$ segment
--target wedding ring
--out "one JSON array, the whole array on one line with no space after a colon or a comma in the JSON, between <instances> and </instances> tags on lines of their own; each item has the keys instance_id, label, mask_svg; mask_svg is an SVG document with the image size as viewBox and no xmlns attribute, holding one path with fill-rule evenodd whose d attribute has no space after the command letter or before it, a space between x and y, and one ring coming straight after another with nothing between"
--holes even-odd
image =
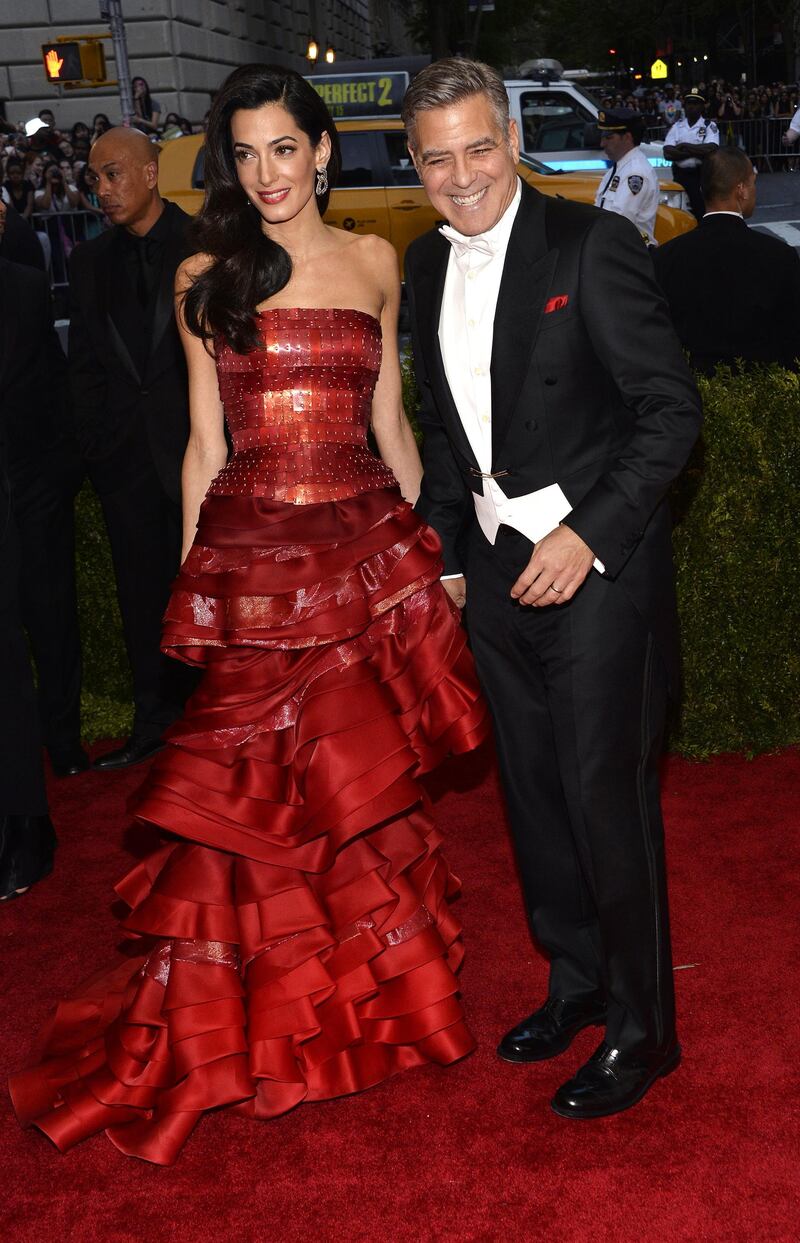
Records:
<instances>
[{"instance_id":1,"label":"wedding ring","mask_svg":"<svg viewBox=\"0 0 800 1243\"><path fill-rule=\"evenodd\" d=\"M558 594L562 594L563 593L563 589L558 589L553 583L551 586L551 590Z\"/></svg>"}]
</instances>

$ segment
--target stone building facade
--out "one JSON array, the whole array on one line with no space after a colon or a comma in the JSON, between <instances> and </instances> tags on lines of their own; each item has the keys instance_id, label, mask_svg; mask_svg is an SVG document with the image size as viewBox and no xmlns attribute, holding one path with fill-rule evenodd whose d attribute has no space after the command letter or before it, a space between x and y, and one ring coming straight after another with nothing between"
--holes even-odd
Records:
<instances>
[{"instance_id":1,"label":"stone building facade","mask_svg":"<svg viewBox=\"0 0 800 1243\"><path fill-rule=\"evenodd\" d=\"M162 116L171 110L198 123L209 106L210 95L235 65L256 61L286 64L303 71L309 66L304 56L312 34L324 49L329 42L340 59L369 58L378 44L402 40L404 13L408 6L405 0L212 0L123 0L131 75L144 77L161 106ZM97 111L107 112L113 122L119 120L120 110L116 87L72 91L46 82L41 57L41 45L59 35L97 34L109 29L100 19L97 0L0 0L0 95L8 120L25 121L47 106L54 110L58 127L68 127L78 120L90 121ZM117 77L110 39L105 44L109 78Z\"/></svg>"}]
</instances>

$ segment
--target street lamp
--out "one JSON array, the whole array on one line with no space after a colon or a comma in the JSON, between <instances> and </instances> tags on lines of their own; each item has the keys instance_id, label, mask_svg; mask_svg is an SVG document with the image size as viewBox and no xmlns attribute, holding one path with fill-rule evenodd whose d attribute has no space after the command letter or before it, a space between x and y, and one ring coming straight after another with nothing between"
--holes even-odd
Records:
<instances>
[{"instance_id":1,"label":"street lamp","mask_svg":"<svg viewBox=\"0 0 800 1243\"><path fill-rule=\"evenodd\" d=\"M312 35L309 35L309 39L306 54L307 59L312 62L316 62L319 55L319 47L315 39Z\"/></svg>"},{"instance_id":2,"label":"street lamp","mask_svg":"<svg viewBox=\"0 0 800 1243\"><path fill-rule=\"evenodd\" d=\"M325 61L329 64L333 64L335 60L335 52L333 46L329 44L325 53Z\"/></svg>"}]
</instances>

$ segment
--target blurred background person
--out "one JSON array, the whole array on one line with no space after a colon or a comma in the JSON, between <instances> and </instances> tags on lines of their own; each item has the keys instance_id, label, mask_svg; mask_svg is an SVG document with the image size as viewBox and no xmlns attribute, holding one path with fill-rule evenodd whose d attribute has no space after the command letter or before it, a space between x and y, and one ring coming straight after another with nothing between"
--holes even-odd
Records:
<instances>
[{"instance_id":1,"label":"blurred background person","mask_svg":"<svg viewBox=\"0 0 800 1243\"><path fill-rule=\"evenodd\" d=\"M698 90L693 88L683 99L684 118L675 122L665 136L663 152L665 159L671 160L674 179L686 189L692 212L698 220L703 216L704 208L700 179L700 171L704 158L719 146L719 132L715 122L706 120L703 114L706 99Z\"/></svg>"},{"instance_id":2,"label":"blurred background person","mask_svg":"<svg viewBox=\"0 0 800 1243\"><path fill-rule=\"evenodd\" d=\"M17 438L12 426L21 414L30 415L30 408L20 411L17 396L27 388L30 401L31 366L45 326L41 309L49 305L49 286L45 274L0 258L0 321L5 325L0 337L0 901L17 898L52 869L55 835L48 811L41 751L41 736L32 673L21 616L19 595L20 551L16 525L16 498L9 472L9 440Z\"/></svg>"},{"instance_id":3,"label":"blurred background person","mask_svg":"<svg viewBox=\"0 0 800 1243\"><path fill-rule=\"evenodd\" d=\"M6 162L5 171L5 179L3 185L7 193L9 202L24 219L29 220L33 211L35 189L33 183L24 177L24 161L19 156L10 156Z\"/></svg>"},{"instance_id":4,"label":"blurred background person","mask_svg":"<svg viewBox=\"0 0 800 1243\"><path fill-rule=\"evenodd\" d=\"M643 118L638 112L626 107L599 112L598 126L601 147L607 158L613 161L612 167L600 181L594 204L604 210L615 212L630 219L648 245L655 246L655 225L659 199L659 186L655 170L640 148L644 127Z\"/></svg>"},{"instance_id":5,"label":"blurred background person","mask_svg":"<svg viewBox=\"0 0 800 1243\"><path fill-rule=\"evenodd\" d=\"M653 253L657 278L667 299L676 331L695 368L710 375L719 363L775 363L795 369L800 351L800 259L796 250L778 238L748 228L746 223L756 206L756 173L748 156L737 147L721 147L704 159L701 181L707 208L698 228L667 243Z\"/></svg>"},{"instance_id":6,"label":"blurred background person","mask_svg":"<svg viewBox=\"0 0 800 1243\"><path fill-rule=\"evenodd\" d=\"M133 78L131 83L135 115L132 120L132 124L141 130L149 134L156 134L161 113L161 105L159 101L151 97L148 84L144 78L139 76Z\"/></svg>"}]
</instances>

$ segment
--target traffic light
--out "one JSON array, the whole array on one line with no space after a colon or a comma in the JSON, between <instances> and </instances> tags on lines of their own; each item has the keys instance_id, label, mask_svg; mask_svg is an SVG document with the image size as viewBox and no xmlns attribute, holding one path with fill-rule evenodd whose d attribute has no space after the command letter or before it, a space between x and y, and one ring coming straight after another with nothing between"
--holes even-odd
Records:
<instances>
[{"instance_id":1,"label":"traffic light","mask_svg":"<svg viewBox=\"0 0 800 1243\"><path fill-rule=\"evenodd\" d=\"M81 45L77 42L53 43L42 45L42 53L45 71L48 82L55 83L82 81L84 77L81 54Z\"/></svg>"},{"instance_id":2,"label":"traffic light","mask_svg":"<svg viewBox=\"0 0 800 1243\"><path fill-rule=\"evenodd\" d=\"M45 71L48 82L56 84L72 84L84 82L106 82L105 54L102 44L97 38L91 40L56 42L42 45L42 54Z\"/></svg>"}]
</instances>

